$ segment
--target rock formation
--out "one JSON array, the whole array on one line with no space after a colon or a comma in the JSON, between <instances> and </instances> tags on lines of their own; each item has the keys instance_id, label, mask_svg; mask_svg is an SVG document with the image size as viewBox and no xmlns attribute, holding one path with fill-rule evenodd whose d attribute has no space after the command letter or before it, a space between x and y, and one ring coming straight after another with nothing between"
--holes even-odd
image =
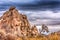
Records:
<instances>
[{"instance_id":1,"label":"rock formation","mask_svg":"<svg viewBox=\"0 0 60 40\"><path fill-rule=\"evenodd\" d=\"M1 19L4 19L2 21L2 25L4 23L13 28L14 27L20 26L20 27L24 26L23 27L25 26L26 27L30 26L28 20L27 21L27 16L19 13L17 9L14 8L16 7L12 7L8 10L10 11L5 12L2 17Z\"/></svg>"},{"instance_id":2,"label":"rock formation","mask_svg":"<svg viewBox=\"0 0 60 40\"><path fill-rule=\"evenodd\" d=\"M16 8L17 7L12 7L14 6L10 7L10 9L3 14L0 18L0 30L2 30L5 36L3 37L5 37L6 35L7 39L8 40L12 37L14 37L11 39L12 40L16 40L14 39L12 39L14 38L17 37L23 37L28 36L28 37L32 35L33 33L34 36L38 34L38 30L37 30L36 26L34 26L31 28L30 29L30 24L28 20L26 15L22 14L20 14ZM9 35L11 36L8 36Z\"/></svg>"},{"instance_id":3,"label":"rock formation","mask_svg":"<svg viewBox=\"0 0 60 40\"><path fill-rule=\"evenodd\" d=\"M35 25L32 27L32 34L34 37L38 36L38 31Z\"/></svg>"},{"instance_id":4,"label":"rock formation","mask_svg":"<svg viewBox=\"0 0 60 40\"><path fill-rule=\"evenodd\" d=\"M26 15L22 14L19 13L18 10L15 7L10 7L10 9L3 14L3 16L1 16L1 18L0 18L0 29L5 30L5 32L8 34L8 33L11 33L11 34L18 34L18 33L21 34L19 33L21 28L23 27L25 28L28 28L31 25L29 23ZM18 32L18 33L17 32Z\"/></svg>"}]
</instances>

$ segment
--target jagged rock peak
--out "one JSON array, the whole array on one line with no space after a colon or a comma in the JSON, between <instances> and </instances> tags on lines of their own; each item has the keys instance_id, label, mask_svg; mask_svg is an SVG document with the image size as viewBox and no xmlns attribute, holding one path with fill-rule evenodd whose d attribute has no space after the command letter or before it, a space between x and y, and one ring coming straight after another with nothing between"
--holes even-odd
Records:
<instances>
[{"instance_id":1,"label":"jagged rock peak","mask_svg":"<svg viewBox=\"0 0 60 40\"><path fill-rule=\"evenodd\" d=\"M11 6L9 10L10 11L15 9L16 7L15 6Z\"/></svg>"},{"instance_id":2,"label":"jagged rock peak","mask_svg":"<svg viewBox=\"0 0 60 40\"><path fill-rule=\"evenodd\" d=\"M14 27L18 26L22 27L22 26L26 27L30 26L29 22L26 15L22 14L20 14L16 8L17 7L11 6L9 10L4 13L1 19L4 19L1 21L2 25L12 26L11 25ZM5 24L4 25L4 23L5 23Z\"/></svg>"}]
</instances>

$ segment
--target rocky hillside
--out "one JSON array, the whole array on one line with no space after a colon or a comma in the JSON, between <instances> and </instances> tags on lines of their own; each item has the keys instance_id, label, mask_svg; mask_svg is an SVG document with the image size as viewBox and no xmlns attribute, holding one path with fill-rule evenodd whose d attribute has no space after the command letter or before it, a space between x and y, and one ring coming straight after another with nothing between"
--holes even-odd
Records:
<instances>
[{"instance_id":1,"label":"rocky hillside","mask_svg":"<svg viewBox=\"0 0 60 40\"><path fill-rule=\"evenodd\" d=\"M26 27L30 26L28 20L27 21L27 16L23 14L20 14L17 9L14 8L16 7L12 7L8 10L10 11L6 11L1 18L1 22L3 26L4 24L2 23L4 23L8 26L13 27L11 28L19 26L21 27L24 26Z\"/></svg>"},{"instance_id":2,"label":"rocky hillside","mask_svg":"<svg viewBox=\"0 0 60 40\"><path fill-rule=\"evenodd\" d=\"M17 32L20 32L21 27L25 27L25 28L28 28L31 25L29 23L26 15L22 14L19 13L18 10L15 7L10 7L10 9L7 11L0 17L0 30L4 30L4 32L8 34L8 33L11 33L11 34L17 34ZM18 31L16 32L16 31Z\"/></svg>"},{"instance_id":3,"label":"rocky hillside","mask_svg":"<svg viewBox=\"0 0 60 40\"><path fill-rule=\"evenodd\" d=\"M56 33L52 33L48 35L42 35L44 34L41 35L41 32L43 31L43 32L47 31L45 32L49 32L48 27L43 24L42 26L42 31L41 30L40 34L38 31L35 25L31 27L26 15L19 13L17 9L16 8L12 6L13 7L9 7L11 8L3 14L0 18L0 40L60 40L60 31Z\"/></svg>"},{"instance_id":4,"label":"rocky hillside","mask_svg":"<svg viewBox=\"0 0 60 40\"><path fill-rule=\"evenodd\" d=\"M12 6L13 7L9 7L11 8L3 14L0 18L0 40L4 40L2 39L6 40L4 39L11 40L9 39L14 40L16 38L21 37L26 38L24 37L29 37L34 36L35 38L38 34L38 31L35 25L32 27L31 27L26 15L19 13L17 9L16 8Z\"/></svg>"}]
</instances>

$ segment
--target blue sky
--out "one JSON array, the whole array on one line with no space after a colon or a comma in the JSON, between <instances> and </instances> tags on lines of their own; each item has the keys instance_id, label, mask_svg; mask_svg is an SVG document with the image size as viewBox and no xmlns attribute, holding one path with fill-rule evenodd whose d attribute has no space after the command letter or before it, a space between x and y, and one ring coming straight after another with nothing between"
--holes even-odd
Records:
<instances>
[{"instance_id":1,"label":"blue sky","mask_svg":"<svg viewBox=\"0 0 60 40\"><path fill-rule=\"evenodd\" d=\"M5 9L8 9L8 7L14 5L12 6L16 6L18 9L27 10L48 10L46 9L52 10L56 10L54 9L59 10L60 8L60 0L0 0L0 7L1 9L0 10ZM4 8L4 7L5 7L6 8Z\"/></svg>"},{"instance_id":2,"label":"blue sky","mask_svg":"<svg viewBox=\"0 0 60 40\"><path fill-rule=\"evenodd\" d=\"M59 25L60 23L60 0L0 0L0 12L1 10L0 15L1 15L7 10L8 10L10 6L17 6L15 7L19 10L18 11L27 15L29 20L31 23L32 24L41 25L39 24L44 24L55 25Z\"/></svg>"},{"instance_id":3,"label":"blue sky","mask_svg":"<svg viewBox=\"0 0 60 40\"><path fill-rule=\"evenodd\" d=\"M41 0L0 0L0 4L5 3L11 3L9 2L16 3L24 4L29 3L33 3Z\"/></svg>"}]
</instances>

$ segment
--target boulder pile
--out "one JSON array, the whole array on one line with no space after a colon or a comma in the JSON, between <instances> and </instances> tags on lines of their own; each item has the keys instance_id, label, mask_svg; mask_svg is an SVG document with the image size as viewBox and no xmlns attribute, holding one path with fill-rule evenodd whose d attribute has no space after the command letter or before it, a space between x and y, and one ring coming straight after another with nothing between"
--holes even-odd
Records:
<instances>
[{"instance_id":1,"label":"boulder pile","mask_svg":"<svg viewBox=\"0 0 60 40\"><path fill-rule=\"evenodd\" d=\"M28 20L26 15L19 13L17 9L15 8L17 7L12 7L14 6L10 7L10 9L3 14L0 18L0 30L4 31L2 33L6 34L4 35L8 37L9 34L11 38L11 35L15 37L16 35L16 37L20 37L29 36L27 37L34 35L34 36L38 34L37 32L38 32L36 27L34 25L31 29L30 25L31 26ZM32 32L32 30L33 30L33 31Z\"/></svg>"}]
</instances>

